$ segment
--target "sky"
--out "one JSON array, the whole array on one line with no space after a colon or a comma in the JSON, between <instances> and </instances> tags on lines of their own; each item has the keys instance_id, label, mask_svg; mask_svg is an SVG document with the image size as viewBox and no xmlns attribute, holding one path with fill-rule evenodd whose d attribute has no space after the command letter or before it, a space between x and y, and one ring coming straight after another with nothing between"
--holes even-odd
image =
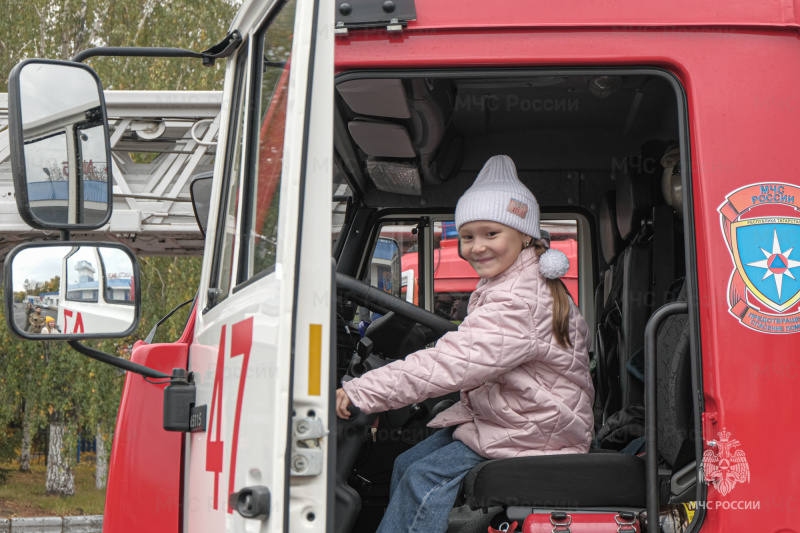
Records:
<instances>
[{"instance_id":1,"label":"sky","mask_svg":"<svg viewBox=\"0 0 800 533\"><path fill-rule=\"evenodd\" d=\"M39 248L28 248L22 251L14 257L12 269L12 282L14 292L24 290L24 283L26 279L37 282L44 282L61 275L61 267L62 259L72 251L72 245L66 246L51 246ZM121 273L133 273L133 268L130 257L119 248L101 247L101 253L108 274ZM91 263L97 270L97 261L92 246L82 246L70 259L70 265L82 259Z\"/></svg>"},{"instance_id":2,"label":"sky","mask_svg":"<svg viewBox=\"0 0 800 533\"><path fill-rule=\"evenodd\" d=\"M49 115L57 114L68 109L82 108L87 109L99 105L99 91L96 80L87 70L62 65L33 63L25 66L19 75L21 105L23 122L27 123L35 121ZM58 87L57 91L52 90L54 86Z\"/></svg>"},{"instance_id":3,"label":"sky","mask_svg":"<svg viewBox=\"0 0 800 533\"><path fill-rule=\"evenodd\" d=\"M63 130L65 123L64 113L79 111L79 116L83 117L83 112L100 105L99 88L96 79L86 70L65 65L34 63L28 63L19 74L20 104L24 124L30 124L46 117L56 121L48 131L56 131ZM65 167L68 159L66 134L61 134L25 144L26 165L28 172L28 181L43 181L48 178L42 168ZM106 164L105 142L102 125L92 128L83 130L81 151L85 160ZM74 124L78 119L73 117L68 120ZM41 136L45 133L40 130L37 135Z\"/></svg>"}]
</instances>

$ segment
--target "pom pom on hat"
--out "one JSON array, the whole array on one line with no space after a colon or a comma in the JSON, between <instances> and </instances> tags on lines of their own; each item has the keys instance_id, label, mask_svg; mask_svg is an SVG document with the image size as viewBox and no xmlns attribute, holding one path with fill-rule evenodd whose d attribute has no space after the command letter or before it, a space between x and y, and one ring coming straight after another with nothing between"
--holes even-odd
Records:
<instances>
[{"instance_id":1,"label":"pom pom on hat","mask_svg":"<svg viewBox=\"0 0 800 533\"><path fill-rule=\"evenodd\" d=\"M455 220L457 230L465 223L481 220L496 222L508 226L536 239L540 239L539 216L539 206L533 194L518 178L515 166L511 158L505 155L498 155L490 158L485 164L471 187L461 196L456 207Z\"/></svg>"},{"instance_id":2,"label":"pom pom on hat","mask_svg":"<svg viewBox=\"0 0 800 533\"><path fill-rule=\"evenodd\" d=\"M549 249L539 257L539 271L546 279L556 279L565 275L569 269L569 261L566 255L559 250L553 249Z\"/></svg>"}]
</instances>

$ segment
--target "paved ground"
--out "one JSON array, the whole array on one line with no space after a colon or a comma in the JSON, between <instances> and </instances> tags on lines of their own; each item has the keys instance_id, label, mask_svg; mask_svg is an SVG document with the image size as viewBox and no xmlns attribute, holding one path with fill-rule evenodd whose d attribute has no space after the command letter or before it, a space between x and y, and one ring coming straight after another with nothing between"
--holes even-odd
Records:
<instances>
[{"instance_id":1,"label":"paved ground","mask_svg":"<svg viewBox=\"0 0 800 533\"><path fill-rule=\"evenodd\" d=\"M21 329L25 330L27 329L26 314L26 303L14 303L14 316L15 322ZM50 316L56 319L56 314L55 310L46 309L42 308L42 316Z\"/></svg>"}]
</instances>

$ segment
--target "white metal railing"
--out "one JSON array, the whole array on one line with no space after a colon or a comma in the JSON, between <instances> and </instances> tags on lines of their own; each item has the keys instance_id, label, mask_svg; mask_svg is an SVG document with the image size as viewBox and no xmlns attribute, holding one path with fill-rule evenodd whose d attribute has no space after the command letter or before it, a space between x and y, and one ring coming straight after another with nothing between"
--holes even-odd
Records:
<instances>
[{"instance_id":1,"label":"white metal railing","mask_svg":"<svg viewBox=\"0 0 800 533\"><path fill-rule=\"evenodd\" d=\"M131 246L137 253L163 255L196 255L202 253L204 242L195 221L189 194L189 184L193 175L213 169L222 93L210 91L105 91L110 128L114 187L114 213L110 222L99 234L106 238L110 237ZM0 92L0 257L4 257L10 248L19 242L46 235L27 226L18 214L14 194L7 131L8 115L7 94ZM85 237L97 238L97 233Z\"/></svg>"}]
</instances>

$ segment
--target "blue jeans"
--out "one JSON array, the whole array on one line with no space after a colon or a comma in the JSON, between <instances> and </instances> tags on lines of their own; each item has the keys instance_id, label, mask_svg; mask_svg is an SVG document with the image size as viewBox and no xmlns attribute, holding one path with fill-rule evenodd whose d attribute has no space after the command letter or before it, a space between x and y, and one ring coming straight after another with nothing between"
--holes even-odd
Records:
<instances>
[{"instance_id":1,"label":"blue jeans","mask_svg":"<svg viewBox=\"0 0 800 533\"><path fill-rule=\"evenodd\" d=\"M445 428L435 433L430 437L399 456L394 464L390 488L390 501L377 533L409 533L413 532L436 533L443 533L447 530L448 516L457 496L462 480L472 467L486 460L461 442L453 439L452 435L455 428Z\"/></svg>"}]
</instances>

